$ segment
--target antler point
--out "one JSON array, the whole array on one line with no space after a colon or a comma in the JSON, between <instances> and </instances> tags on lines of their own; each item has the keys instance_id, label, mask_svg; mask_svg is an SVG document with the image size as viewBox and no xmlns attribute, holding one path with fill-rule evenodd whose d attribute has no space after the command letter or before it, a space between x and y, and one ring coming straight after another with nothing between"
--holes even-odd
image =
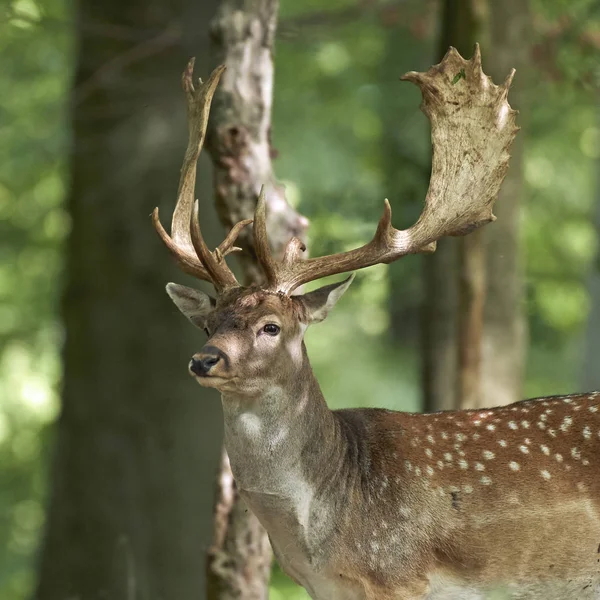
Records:
<instances>
[{"instance_id":1,"label":"antler point","mask_svg":"<svg viewBox=\"0 0 600 600\"><path fill-rule=\"evenodd\" d=\"M194 93L193 76L194 69L195 63L195 57L191 57L188 62L183 72L182 77L182 84L184 91Z\"/></svg>"},{"instance_id":2,"label":"antler point","mask_svg":"<svg viewBox=\"0 0 600 600\"><path fill-rule=\"evenodd\" d=\"M482 64L480 47L479 43L476 42L474 46L474 50L472 59L473 69L481 74L482 71Z\"/></svg>"},{"instance_id":3,"label":"antler point","mask_svg":"<svg viewBox=\"0 0 600 600\"><path fill-rule=\"evenodd\" d=\"M516 70L515 68L512 68L502 85L502 86L506 92L507 93L512 83Z\"/></svg>"}]
</instances>

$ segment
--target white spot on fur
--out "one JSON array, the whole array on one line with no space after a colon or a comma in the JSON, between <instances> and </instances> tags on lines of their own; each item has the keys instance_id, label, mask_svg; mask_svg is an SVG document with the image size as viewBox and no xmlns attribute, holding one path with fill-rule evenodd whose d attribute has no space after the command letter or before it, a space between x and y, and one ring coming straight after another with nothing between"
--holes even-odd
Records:
<instances>
[{"instance_id":1,"label":"white spot on fur","mask_svg":"<svg viewBox=\"0 0 600 600\"><path fill-rule=\"evenodd\" d=\"M550 451L549 447L545 445L541 445L540 448L544 454L549 455L550 455Z\"/></svg>"},{"instance_id":2,"label":"white spot on fur","mask_svg":"<svg viewBox=\"0 0 600 600\"><path fill-rule=\"evenodd\" d=\"M555 458L558 463L559 461L559 463L563 461L563 457L560 453L556 453L558 454L555 454Z\"/></svg>"},{"instance_id":3,"label":"white spot on fur","mask_svg":"<svg viewBox=\"0 0 600 600\"><path fill-rule=\"evenodd\" d=\"M565 416L560 426L561 431L566 432L571 426L573 422L573 420L571 416Z\"/></svg>"},{"instance_id":4,"label":"white spot on fur","mask_svg":"<svg viewBox=\"0 0 600 600\"><path fill-rule=\"evenodd\" d=\"M495 425L490 423L491 424L486 425L486 427L489 431L493 431L497 428L496 427Z\"/></svg>"},{"instance_id":5,"label":"white spot on fur","mask_svg":"<svg viewBox=\"0 0 600 600\"><path fill-rule=\"evenodd\" d=\"M578 448L577 447L573 447L571 450L571 455L574 459L578 460L581 458L581 454Z\"/></svg>"},{"instance_id":6,"label":"white spot on fur","mask_svg":"<svg viewBox=\"0 0 600 600\"><path fill-rule=\"evenodd\" d=\"M526 420L524 420L521 422L521 426L524 428L528 429L530 427L530 423Z\"/></svg>"},{"instance_id":7,"label":"white spot on fur","mask_svg":"<svg viewBox=\"0 0 600 600\"><path fill-rule=\"evenodd\" d=\"M481 484L484 485L491 485L492 481L492 480L490 477L486 476L482 476L480 480Z\"/></svg>"},{"instance_id":8,"label":"white spot on fur","mask_svg":"<svg viewBox=\"0 0 600 600\"><path fill-rule=\"evenodd\" d=\"M464 470L468 468L468 462L462 459L461 458L458 462L458 464L459 468Z\"/></svg>"},{"instance_id":9,"label":"white spot on fur","mask_svg":"<svg viewBox=\"0 0 600 600\"><path fill-rule=\"evenodd\" d=\"M487 450L484 450L483 453L484 458L487 460L491 460L495 458L495 454L491 451Z\"/></svg>"},{"instance_id":10,"label":"white spot on fur","mask_svg":"<svg viewBox=\"0 0 600 600\"><path fill-rule=\"evenodd\" d=\"M481 463L480 462L476 462L474 468L479 471L483 471L485 470L485 466Z\"/></svg>"},{"instance_id":11,"label":"white spot on fur","mask_svg":"<svg viewBox=\"0 0 600 600\"><path fill-rule=\"evenodd\" d=\"M516 430L518 429L518 425L514 421L510 421L508 424L508 427L511 429Z\"/></svg>"},{"instance_id":12,"label":"white spot on fur","mask_svg":"<svg viewBox=\"0 0 600 600\"><path fill-rule=\"evenodd\" d=\"M244 412L239 416L240 424L245 434L252 438L260 438L262 431L262 423L259 417L255 414L248 412Z\"/></svg>"},{"instance_id":13,"label":"white spot on fur","mask_svg":"<svg viewBox=\"0 0 600 600\"><path fill-rule=\"evenodd\" d=\"M586 425L585 427L584 425L583 431L582 431L584 439L588 440L591 439L592 435L592 432L590 427Z\"/></svg>"},{"instance_id":14,"label":"white spot on fur","mask_svg":"<svg viewBox=\"0 0 600 600\"><path fill-rule=\"evenodd\" d=\"M452 462L453 458L451 453L447 452L448 453L444 453L444 460L446 460L448 462Z\"/></svg>"},{"instance_id":15,"label":"white spot on fur","mask_svg":"<svg viewBox=\"0 0 600 600\"><path fill-rule=\"evenodd\" d=\"M520 466L517 462L513 461L512 461L510 462L509 463L509 468L514 471L516 471L520 470Z\"/></svg>"},{"instance_id":16,"label":"white spot on fur","mask_svg":"<svg viewBox=\"0 0 600 600\"><path fill-rule=\"evenodd\" d=\"M433 454L432 450L430 448L426 448L425 450L425 454L430 458L432 458Z\"/></svg>"},{"instance_id":17,"label":"white spot on fur","mask_svg":"<svg viewBox=\"0 0 600 600\"><path fill-rule=\"evenodd\" d=\"M551 478L551 474L546 470L541 470L540 473L543 478L547 480L548 480Z\"/></svg>"},{"instance_id":18,"label":"white spot on fur","mask_svg":"<svg viewBox=\"0 0 600 600\"><path fill-rule=\"evenodd\" d=\"M529 454L529 448L527 446L523 445L519 446L520 451L525 454Z\"/></svg>"}]
</instances>

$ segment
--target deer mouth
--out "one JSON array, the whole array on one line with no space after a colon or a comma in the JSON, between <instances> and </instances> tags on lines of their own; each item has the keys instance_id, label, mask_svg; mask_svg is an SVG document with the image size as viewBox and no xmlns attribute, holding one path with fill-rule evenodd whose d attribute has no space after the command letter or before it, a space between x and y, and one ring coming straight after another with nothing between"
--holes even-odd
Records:
<instances>
[{"instance_id":1,"label":"deer mouth","mask_svg":"<svg viewBox=\"0 0 600 600\"><path fill-rule=\"evenodd\" d=\"M215 374L208 374L198 375L194 373L190 373L195 379L202 387L219 389L224 386L229 382L229 378L223 377L219 375Z\"/></svg>"}]
</instances>

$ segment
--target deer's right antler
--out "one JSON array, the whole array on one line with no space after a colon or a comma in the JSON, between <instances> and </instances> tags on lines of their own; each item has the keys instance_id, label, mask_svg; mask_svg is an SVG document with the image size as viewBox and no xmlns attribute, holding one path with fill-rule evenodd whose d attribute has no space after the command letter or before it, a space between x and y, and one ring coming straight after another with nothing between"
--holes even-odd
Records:
<instances>
[{"instance_id":1,"label":"deer's right antler","mask_svg":"<svg viewBox=\"0 0 600 600\"><path fill-rule=\"evenodd\" d=\"M181 171L177 202L172 218L171 235L167 233L160 222L158 208L153 209L152 218L154 226L162 240L185 272L200 279L211 282L219 293L225 290L239 285L233 273L224 260L225 255L240 249L233 245L241 230L253 221L250 219L241 221L234 226L221 244L212 253L208 248L202 236L198 218L198 204L194 200L197 163L205 138L211 102L215 91L225 67L219 65L204 84L200 79L196 89L193 83L194 58L191 58L182 77L182 83L187 102L189 135L188 143Z\"/></svg>"}]
</instances>

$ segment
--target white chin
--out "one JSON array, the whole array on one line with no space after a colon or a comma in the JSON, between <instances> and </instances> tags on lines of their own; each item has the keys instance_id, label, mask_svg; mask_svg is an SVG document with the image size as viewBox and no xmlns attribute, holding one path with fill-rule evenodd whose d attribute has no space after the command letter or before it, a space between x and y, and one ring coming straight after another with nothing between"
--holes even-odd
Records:
<instances>
[{"instance_id":1,"label":"white chin","mask_svg":"<svg viewBox=\"0 0 600 600\"><path fill-rule=\"evenodd\" d=\"M223 386L228 382L224 379L219 377L203 377L195 376L196 381L203 387L212 388L218 389Z\"/></svg>"}]
</instances>

